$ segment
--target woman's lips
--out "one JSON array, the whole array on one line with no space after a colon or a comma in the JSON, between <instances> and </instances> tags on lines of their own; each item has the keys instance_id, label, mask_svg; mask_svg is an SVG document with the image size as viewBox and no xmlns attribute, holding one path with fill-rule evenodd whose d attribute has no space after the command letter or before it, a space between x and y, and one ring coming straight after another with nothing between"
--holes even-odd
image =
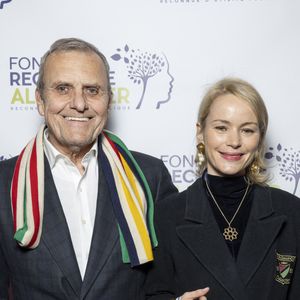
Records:
<instances>
[{"instance_id":1,"label":"woman's lips","mask_svg":"<svg viewBox=\"0 0 300 300\"><path fill-rule=\"evenodd\" d=\"M240 160L243 154L241 153L221 153L222 157L226 160L232 161L236 161Z\"/></svg>"}]
</instances>

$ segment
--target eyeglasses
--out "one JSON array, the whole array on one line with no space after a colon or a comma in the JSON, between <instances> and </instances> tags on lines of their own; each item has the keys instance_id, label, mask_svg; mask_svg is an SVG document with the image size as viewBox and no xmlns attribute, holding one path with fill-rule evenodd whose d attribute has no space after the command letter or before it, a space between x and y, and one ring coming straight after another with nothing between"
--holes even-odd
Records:
<instances>
[{"instance_id":1,"label":"eyeglasses","mask_svg":"<svg viewBox=\"0 0 300 300\"><path fill-rule=\"evenodd\" d=\"M62 83L64 84L59 84L53 87L44 88L52 93L57 97L65 100L69 100L73 98L75 93L75 86L68 84ZM108 94L108 91L104 90L99 86L95 85L90 85L86 86L82 86L82 94L86 99L93 100L98 100L102 98L104 96Z\"/></svg>"}]
</instances>

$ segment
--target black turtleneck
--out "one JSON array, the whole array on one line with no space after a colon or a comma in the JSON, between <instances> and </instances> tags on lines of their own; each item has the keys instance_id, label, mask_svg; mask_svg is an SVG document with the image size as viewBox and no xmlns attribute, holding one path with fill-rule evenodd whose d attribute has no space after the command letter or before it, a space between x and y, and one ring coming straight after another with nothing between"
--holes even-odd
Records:
<instances>
[{"instance_id":1,"label":"black turtleneck","mask_svg":"<svg viewBox=\"0 0 300 300\"><path fill-rule=\"evenodd\" d=\"M244 176L232 177L222 177L210 175L206 173L204 176L214 197L229 222L231 220L239 205L245 193L248 184L246 181ZM235 227L238 233L237 239L232 241L226 240L224 239L233 257L236 259L237 257L247 223L252 204L251 187L250 187L242 205L239 210L234 220L231 224L231 227ZM227 223L224 219L217 207L207 189L208 199L223 237L224 228L228 227ZM206 186L205 181L203 186Z\"/></svg>"}]
</instances>

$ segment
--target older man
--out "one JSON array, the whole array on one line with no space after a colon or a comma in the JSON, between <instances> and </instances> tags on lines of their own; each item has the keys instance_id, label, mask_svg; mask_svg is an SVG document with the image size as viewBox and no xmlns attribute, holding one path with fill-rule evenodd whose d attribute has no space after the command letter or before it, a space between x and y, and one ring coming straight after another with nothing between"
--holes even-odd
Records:
<instances>
[{"instance_id":1,"label":"older man","mask_svg":"<svg viewBox=\"0 0 300 300\"><path fill-rule=\"evenodd\" d=\"M39 81L37 85L36 96L38 110L45 120L45 124L18 157L2 162L0 166L0 299L9 299L8 292L10 286L14 300L81 299L113 300L117 299L140 300L144 298L143 285L146 273L152 259L152 248L157 244L153 223L153 202L168 195L176 190L165 167L161 161L147 155L135 152L130 152L118 137L104 130L107 118L111 94L108 65L104 56L92 45L84 41L74 38L57 40L41 60Z\"/></svg>"}]
</instances>

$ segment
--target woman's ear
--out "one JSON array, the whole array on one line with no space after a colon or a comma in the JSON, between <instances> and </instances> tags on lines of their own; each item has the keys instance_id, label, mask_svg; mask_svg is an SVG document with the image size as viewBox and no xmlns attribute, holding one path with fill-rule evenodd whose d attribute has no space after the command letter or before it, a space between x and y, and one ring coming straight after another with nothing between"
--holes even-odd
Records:
<instances>
[{"instance_id":1,"label":"woman's ear","mask_svg":"<svg viewBox=\"0 0 300 300\"><path fill-rule=\"evenodd\" d=\"M203 143L203 135L202 128L199 122L197 122L196 125L196 140L197 146L199 143Z\"/></svg>"}]
</instances>

